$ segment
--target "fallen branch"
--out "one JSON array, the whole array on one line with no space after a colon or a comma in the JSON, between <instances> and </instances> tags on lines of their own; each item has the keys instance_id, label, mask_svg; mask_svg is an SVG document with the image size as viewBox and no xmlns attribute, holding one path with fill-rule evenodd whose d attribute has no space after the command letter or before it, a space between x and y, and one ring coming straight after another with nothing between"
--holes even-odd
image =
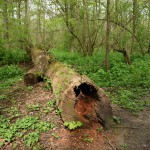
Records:
<instances>
[{"instance_id":1,"label":"fallen branch","mask_svg":"<svg viewBox=\"0 0 150 150\"><path fill-rule=\"evenodd\" d=\"M114 148L110 141L109 137L105 135L104 136L107 140L107 141L110 146L112 150L116 150L116 148Z\"/></svg>"}]
</instances>

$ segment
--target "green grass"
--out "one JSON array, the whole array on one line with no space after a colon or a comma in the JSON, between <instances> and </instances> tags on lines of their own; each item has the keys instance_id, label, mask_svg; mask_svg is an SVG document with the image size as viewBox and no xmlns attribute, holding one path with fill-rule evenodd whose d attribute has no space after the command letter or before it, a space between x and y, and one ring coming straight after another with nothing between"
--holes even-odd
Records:
<instances>
[{"instance_id":1,"label":"green grass","mask_svg":"<svg viewBox=\"0 0 150 150\"><path fill-rule=\"evenodd\" d=\"M144 55L146 56L142 56L139 54L135 53L131 58L132 63L130 66L126 64L122 54L118 53L111 52L109 56L110 65L110 69L107 73L105 70L103 62L104 62L104 56L105 54L103 52L99 53L97 53L92 56L83 57L77 53L71 53L67 51L60 51L56 50L51 52L58 60L69 65L81 74L85 74L86 75L95 82L98 86L107 88L112 87L109 91L109 95L113 103L116 103L122 106L123 108L128 109L134 112L138 112L143 109L143 106L148 106L150 105L146 103L148 102L139 101L138 99L144 95L148 94L148 92L150 89L150 55L146 54Z\"/></svg>"}]
</instances>

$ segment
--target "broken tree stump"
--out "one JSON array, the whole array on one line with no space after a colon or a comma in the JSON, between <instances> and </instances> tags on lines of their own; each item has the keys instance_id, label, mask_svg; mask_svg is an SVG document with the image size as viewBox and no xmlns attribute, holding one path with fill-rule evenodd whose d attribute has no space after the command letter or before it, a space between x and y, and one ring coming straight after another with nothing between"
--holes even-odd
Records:
<instances>
[{"instance_id":1,"label":"broken tree stump","mask_svg":"<svg viewBox=\"0 0 150 150\"><path fill-rule=\"evenodd\" d=\"M56 97L56 104L58 108L62 110L61 116L63 121L68 121L66 122L75 121L81 121L84 125L84 123L97 122L101 123L105 128L109 128L112 122L112 107L111 107L109 98L105 94L104 90L95 85L87 76L81 75L76 72L65 65L57 61L50 56L48 60L46 55L45 57L41 57L46 59L42 61L41 65L37 66L40 62L36 63L34 68L33 69L37 67L38 69L34 71L31 70L24 76L24 80L25 84L35 84L37 83L32 81L32 76L34 81L35 79L34 75L33 76L28 75L29 72L30 75L30 72L37 75L36 76L36 81L38 81L38 72L42 70L43 75L47 78L50 79L53 91ZM42 68L43 65L46 68ZM33 52L34 54L34 48L33 50L32 54ZM45 63L46 61L46 64L42 64ZM29 76L29 81L28 79Z\"/></svg>"}]
</instances>

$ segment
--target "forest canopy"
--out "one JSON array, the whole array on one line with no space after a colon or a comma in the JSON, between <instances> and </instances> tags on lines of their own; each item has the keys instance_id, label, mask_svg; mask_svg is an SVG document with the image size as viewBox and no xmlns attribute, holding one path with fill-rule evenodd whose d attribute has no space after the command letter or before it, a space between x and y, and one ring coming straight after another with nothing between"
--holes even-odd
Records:
<instances>
[{"instance_id":1,"label":"forest canopy","mask_svg":"<svg viewBox=\"0 0 150 150\"><path fill-rule=\"evenodd\" d=\"M44 0L0 0L0 29L1 43L7 48L12 48L16 47L19 49L26 49L31 44L38 47L41 47L47 50L52 49L67 49L71 51L77 51L85 56L89 55L93 55L94 52L100 49L104 51L107 44L107 51L114 50L121 50L124 48L129 54L133 54L135 52L140 52L143 54L149 50L150 41L149 37L150 19L150 6L148 0L115 0L111 1L97 0L50 0L52 1Z\"/></svg>"}]
</instances>

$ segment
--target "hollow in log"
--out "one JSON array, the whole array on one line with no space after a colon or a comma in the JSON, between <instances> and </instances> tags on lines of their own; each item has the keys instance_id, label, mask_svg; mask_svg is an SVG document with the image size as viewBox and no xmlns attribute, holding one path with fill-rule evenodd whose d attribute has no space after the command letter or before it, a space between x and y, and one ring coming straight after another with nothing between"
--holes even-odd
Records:
<instances>
[{"instance_id":1,"label":"hollow in log","mask_svg":"<svg viewBox=\"0 0 150 150\"><path fill-rule=\"evenodd\" d=\"M109 98L105 94L104 90L95 85L87 76L81 75L76 72L65 65L59 62L49 59L48 62L50 63L42 66L47 66L44 70L43 72L44 76L50 79L53 91L56 97L56 104L58 108L62 110L61 116L63 121L68 121L66 122L75 121L80 121L84 124L89 124L92 122L98 122L102 124L105 128L109 128L111 126L112 120L112 107L111 107ZM28 75L25 75L25 83L28 82ZM31 76L29 81L31 81L32 77ZM36 82L31 82L31 84L35 83ZM36 69L36 64L35 67ZM39 72L39 67L38 70Z\"/></svg>"}]
</instances>

